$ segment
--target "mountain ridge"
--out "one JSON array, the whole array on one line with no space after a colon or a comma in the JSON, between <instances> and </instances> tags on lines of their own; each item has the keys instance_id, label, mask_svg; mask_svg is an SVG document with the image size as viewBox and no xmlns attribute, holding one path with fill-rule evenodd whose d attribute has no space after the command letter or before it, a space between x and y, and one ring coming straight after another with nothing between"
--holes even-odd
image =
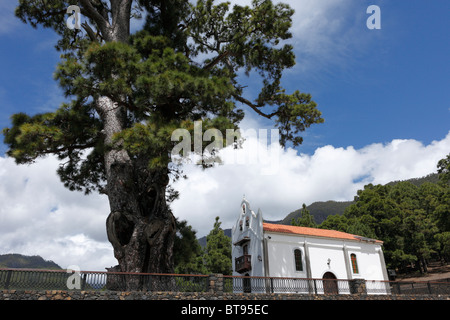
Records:
<instances>
[{"instance_id":1,"label":"mountain ridge","mask_svg":"<svg viewBox=\"0 0 450 320\"><path fill-rule=\"evenodd\" d=\"M50 260L46 260L38 255L29 256L16 253L9 254L4 254L0 255L0 268L10 268L33 269L39 269L58 270L63 269L59 265L54 262Z\"/></svg>"},{"instance_id":2,"label":"mountain ridge","mask_svg":"<svg viewBox=\"0 0 450 320\"><path fill-rule=\"evenodd\" d=\"M318 201L312 203L306 207L307 209L314 218L314 220L317 224L321 224L329 215L339 214L340 215L344 213L345 209L349 206L355 202L353 200L345 201L339 201L329 200L327 201ZM392 186L401 182L409 182L416 186L419 186L427 182L436 183L439 181L439 175L436 173L432 173L423 177L392 181L385 184L386 185L390 185ZM286 217L281 220L272 222L286 225L290 225L292 220L301 217L301 208L289 213Z\"/></svg>"}]
</instances>

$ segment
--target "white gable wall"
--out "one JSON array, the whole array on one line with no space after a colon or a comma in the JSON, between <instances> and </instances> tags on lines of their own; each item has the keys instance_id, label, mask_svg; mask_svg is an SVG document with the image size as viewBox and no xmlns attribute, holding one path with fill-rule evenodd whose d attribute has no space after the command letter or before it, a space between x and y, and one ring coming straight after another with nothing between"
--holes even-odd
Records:
<instances>
[{"instance_id":1,"label":"white gable wall","mask_svg":"<svg viewBox=\"0 0 450 320\"><path fill-rule=\"evenodd\" d=\"M241 204L241 210L239 218L232 228L232 244L234 244L243 239L248 237L248 252L251 256L251 263L252 269L242 274L235 272L235 259L242 256L244 254L242 245L232 245L232 260L233 275L264 276L264 269L263 236L262 213L258 210L257 214L251 210L249 203L244 199Z\"/></svg>"},{"instance_id":2,"label":"white gable wall","mask_svg":"<svg viewBox=\"0 0 450 320\"><path fill-rule=\"evenodd\" d=\"M267 248L268 270L267 276L276 277L289 277L308 278L306 264L303 242L303 239L286 235L270 233L265 233L266 243ZM302 253L302 259L303 271L295 271L294 249L300 249Z\"/></svg>"},{"instance_id":3,"label":"white gable wall","mask_svg":"<svg viewBox=\"0 0 450 320\"><path fill-rule=\"evenodd\" d=\"M388 280L384 278L382 262L380 255L381 246L378 244L355 241L328 238L310 237L306 236L265 232L264 234L267 239L267 255L269 268L267 276L276 277L288 277L311 278L321 279L326 272L331 272L335 275L337 279L351 279L360 278L374 280ZM295 249L300 249L302 253L302 261L303 271L296 271L295 265L294 252ZM356 255L358 268L358 273L353 273L350 256L352 253ZM308 265L306 259L309 255L310 270L308 270Z\"/></svg>"},{"instance_id":4,"label":"white gable wall","mask_svg":"<svg viewBox=\"0 0 450 320\"><path fill-rule=\"evenodd\" d=\"M299 235L295 234L264 231L262 214L260 210L256 213L252 211L248 202L244 199L241 204L240 216L232 228L232 261L233 275L237 276L268 277L274 277L322 279L325 273L330 272L338 279L343 279L388 280L382 250L380 243L346 240L334 238ZM251 256L251 269L240 273L236 272L236 260L244 255L244 245L247 245L247 254ZM294 252L297 248L301 251L302 261L302 271L296 271ZM356 254L358 273L353 273L350 254ZM294 292L301 292L306 289L300 288Z\"/></svg>"}]
</instances>

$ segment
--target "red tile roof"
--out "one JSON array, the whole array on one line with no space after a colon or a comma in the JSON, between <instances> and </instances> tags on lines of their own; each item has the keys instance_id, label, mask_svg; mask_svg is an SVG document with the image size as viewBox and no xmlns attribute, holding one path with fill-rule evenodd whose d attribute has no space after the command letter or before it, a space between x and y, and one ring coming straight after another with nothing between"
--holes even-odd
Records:
<instances>
[{"instance_id":1,"label":"red tile roof","mask_svg":"<svg viewBox=\"0 0 450 320\"><path fill-rule=\"evenodd\" d=\"M382 241L368 238L339 231L314 228L293 226L287 225L275 224L267 223L263 223L263 230L265 231L282 233L295 234L309 236L321 237L342 239L346 240L363 241L367 241L379 243L383 243Z\"/></svg>"}]
</instances>

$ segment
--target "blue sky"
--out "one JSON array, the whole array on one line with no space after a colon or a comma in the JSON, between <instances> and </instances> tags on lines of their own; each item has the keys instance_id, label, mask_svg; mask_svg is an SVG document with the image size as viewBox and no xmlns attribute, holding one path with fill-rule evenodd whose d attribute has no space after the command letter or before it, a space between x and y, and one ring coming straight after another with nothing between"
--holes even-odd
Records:
<instances>
[{"instance_id":1,"label":"blue sky","mask_svg":"<svg viewBox=\"0 0 450 320\"><path fill-rule=\"evenodd\" d=\"M448 1L430 0L432 1L361 1L353 8L355 16L361 15L363 18L354 23L353 16L349 14L346 23L349 29L341 28L347 32L355 28L361 28L355 34L355 39L347 39L347 52L327 55L324 61L317 62L321 68L316 76L314 70L310 70L305 76L295 75L292 80L293 87L298 79L302 90L311 92L324 116L325 124L313 127L308 134L312 135L311 141L305 140L307 152L311 152L315 147L330 144L336 147L353 145L356 149L375 142L383 143L396 139L415 139L427 144L434 140L443 138L450 130L450 20L448 16L450 5ZM370 30L365 27L364 18L369 17L365 12L366 4L378 4L381 10L381 30Z\"/></svg>"},{"instance_id":2,"label":"blue sky","mask_svg":"<svg viewBox=\"0 0 450 320\"><path fill-rule=\"evenodd\" d=\"M296 10L292 29L297 65L285 73L283 83L288 93L297 90L311 93L323 115L325 123L313 126L303 134L304 142L299 148L280 150L276 163L278 172L270 175L261 175L262 164L226 165L205 172L193 166L185 166L189 179L180 181L173 186L182 194L171 206L176 217L188 220L201 237L211 230L216 216L220 216L224 228L231 227L237 218L243 193L250 202L254 210L261 209L265 219L276 220L301 207L302 203L330 200L350 200L367 183L380 183L423 176L436 171L436 162L450 152L450 0L286 0ZM30 166L17 166L12 159L5 157L6 145L0 144L0 253L38 254L63 266L78 265L83 269L100 270L115 264L104 226L109 211L107 198L95 194L88 196L64 189L55 173L59 162L50 156ZM32 114L54 110L64 99L52 76L60 56L53 47L57 39L51 30L32 29L13 16L15 1L1 1L0 6L0 129L9 126L11 113L22 112ZM368 5L378 5L381 10L381 30L369 30L366 26ZM243 128L269 128L273 125L249 112L242 124ZM243 79L252 88L258 85L256 78ZM250 98L255 92L251 90L246 93ZM250 3L232 0L231 3ZM256 141L249 140L249 147Z\"/></svg>"},{"instance_id":3,"label":"blue sky","mask_svg":"<svg viewBox=\"0 0 450 320\"><path fill-rule=\"evenodd\" d=\"M449 20L450 2L445 0L381 1L345 1L319 0L313 9L320 7L330 7L335 13L325 11L319 29L322 33L322 40L306 39L306 44L312 46L304 50L302 41L307 35L295 33L297 23L294 19L294 43L297 56L297 66L285 74L284 83L288 91L299 90L311 93L325 119L324 124L314 126L305 133L305 143L298 151L312 154L317 147L328 145L360 148L374 142L384 143L396 139L415 139L427 144L434 140L443 138L449 131L450 115L450 62ZM60 56L53 48L56 38L50 30L35 30L12 16L13 5L3 5L5 10L1 13L5 25L0 30L0 96L2 103L0 114L0 127L9 126L9 116L16 112L27 112L31 114L52 110L64 100L52 76ZM377 4L381 10L381 30L369 30L366 26L366 19L371 15L366 13L368 4ZM293 3L294 8L304 14L300 5ZM4 144L0 150L5 151Z\"/></svg>"}]
</instances>

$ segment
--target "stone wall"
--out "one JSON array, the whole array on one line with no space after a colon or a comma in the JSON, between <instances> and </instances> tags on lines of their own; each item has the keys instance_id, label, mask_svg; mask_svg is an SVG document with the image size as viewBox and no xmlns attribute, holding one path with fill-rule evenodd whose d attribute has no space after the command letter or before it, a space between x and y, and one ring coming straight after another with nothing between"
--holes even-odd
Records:
<instances>
[{"instance_id":1,"label":"stone wall","mask_svg":"<svg viewBox=\"0 0 450 320\"><path fill-rule=\"evenodd\" d=\"M0 290L0 300L235 300L247 301L250 300L268 300L272 301L281 300L450 300L450 294L411 294L371 295L367 295L365 280L361 279L355 279L350 281L350 294L310 294L282 293L238 293L224 292L224 278L222 274L210 274L208 280L208 286L206 292L173 292L163 291L159 292L153 291L146 292L142 291L125 292L119 291L97 290L88 291L82 290Z\"/></svg>"},{"instance_id":2,"label":"stone wall","mask_svg":"<svg viewBox=\"0 0 450 320\"><path fill-rule=\"evenodd\" d=\"M260 300L352 300L450 300L450 295L369 295L365 294L337 295L320 295L298 294L285 294L273 293L269 294L247 293L200 292L194 292L190 293L184 292L126 292L104 291L79 291L75 290L71 291L53 290L42 291L28 290L2 290L0 293L0 300L231 300L249 301Z\"/></svg>"}]
</instances>

